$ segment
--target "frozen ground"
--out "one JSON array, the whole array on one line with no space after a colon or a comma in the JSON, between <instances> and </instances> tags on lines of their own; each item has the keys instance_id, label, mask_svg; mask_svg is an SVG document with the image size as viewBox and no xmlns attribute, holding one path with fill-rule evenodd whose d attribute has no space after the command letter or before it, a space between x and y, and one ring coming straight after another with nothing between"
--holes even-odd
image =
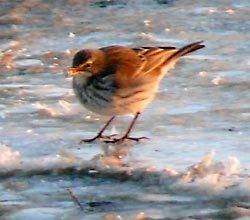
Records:
<instances>
[{"instance_id":1,"label":"frozen ground","mask_svg":"<svg viewBox=\"0 0 250 220\"><path fill-rule=\"evenodd\" d=\"M85 219L124 220L162 219L250 219L250 214L250 80L249 76L250 68L250 4L249 0L235 1L222 0L218 1L167 0L123 1L116 0L106 1L82 1L78 0L50 1L22 0L24 1L0 1L0 191L0 218L4 220L22 220L31 219L35 215L37 220L67 219L72 220ZM80 48L104 46L114 44L133 46L152 45L181 46L197 40L204 40L207 48L182 59L163 81L156 99L143 113L134 131L134 135L147 135L151 139L138 144L130 143L118 146L107 145L100 143L78 145L81 138L92 137L107 119L90 113L79 105L71 89L71 79L66 77L66 69L70 65L73 54ZM110 131L124 132L131 118L123 117L117 119Z\"/></svg>"}]
</instances>

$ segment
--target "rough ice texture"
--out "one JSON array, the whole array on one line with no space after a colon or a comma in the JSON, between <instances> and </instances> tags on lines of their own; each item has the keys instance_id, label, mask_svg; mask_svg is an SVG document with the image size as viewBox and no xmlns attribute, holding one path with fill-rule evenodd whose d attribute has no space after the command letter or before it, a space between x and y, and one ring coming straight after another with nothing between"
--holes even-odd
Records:
<instances>
[{"instance_id":1,"label":"rough ice texture","mask_svg":"<svg viewBox=\"0 0 250 220\"><path fill-rule=\"evenodd\" d=\"M0 32L0 190L1 219L29 219L34 213L37 219L152 219L222 219L249 218L249 173L250 169L249 150L250 124L249 63L249 1L232 1L229 5L227 0L195 1L157 1L151 0L125 1L121 0L107 1L94 1L66 0L63 5L58 1L7 1L1 1ZM133 132L133 136L148 136L151 140L124 146L109 146L98 143L87 145L78 145L80 139L93 137L107 119L88 112L78 103L73 93L71 79L66 77L67 69L71 64L74 53L80 49L100 47L116 44L134 47L145 46L173 46L180 47L197 40L204 40L206 48L184 57L162 81L154 102L143 112ZM131 118L118 118L108 130L106 134L117 133L121 135L125 131ZM81 212L68 193L67 188L71 189L84 207L85 211ZM216 153L210 153L213 148Z\"/></svg>"}]
</instances>

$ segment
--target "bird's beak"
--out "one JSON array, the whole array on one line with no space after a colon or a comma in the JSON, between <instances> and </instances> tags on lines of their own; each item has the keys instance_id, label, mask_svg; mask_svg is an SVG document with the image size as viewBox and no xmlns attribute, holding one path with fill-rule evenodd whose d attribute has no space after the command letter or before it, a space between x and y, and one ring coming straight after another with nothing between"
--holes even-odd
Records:
<instances>
[{"instance_id":1,"label":"bird's beak","mask_svg":"<svg viewBox=\"0 0 250 220\"><path fill-rule=\"evenodd\" d=\"M78 68L68 68L68 75L73 77L74 76L78 75L80 71L79 70Z\"/></svg>"},{"instance_id":2,"label":"bird's beak","mask_svg":"<svg viewBox=\"0 0 250 220\"><path fill-rule=\"evenodd\" d=\"M92 75L90 72L84 71L78 68L72 67L73 68L69 68L68 71L68 75L72 77L77 76L84 76L88 77Z\"/></svg>"}]
</instances>

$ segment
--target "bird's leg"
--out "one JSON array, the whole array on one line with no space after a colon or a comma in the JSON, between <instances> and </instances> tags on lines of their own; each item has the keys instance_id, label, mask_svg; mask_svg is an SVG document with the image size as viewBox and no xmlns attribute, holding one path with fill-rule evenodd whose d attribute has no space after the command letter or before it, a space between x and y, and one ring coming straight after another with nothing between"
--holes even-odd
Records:
<instances>
[{"instance_id":1,"label":"bird's leg","mask_svg":"<svg viewBox=\"0 0 250 220\"><path fill-rule=\"evenodd\" d=\"M88 139L84 139L80 141L80 144L85 143L83 142L88 143L93 142L97 139L99 139L104 138L109 139L116 135L117 134L107 135L103 135L103 133L106 129L111 123L115 117L116 116L112 116L107 122L104 126L98 133L95 137Z\"/></svg>"},{"instance_id":2,"label":"bird's leg","mask_svg":"<svg viewBox=\"0 0 250 220\"><path fill-rule=\"evenodd\" d=\"M112 140L108 140L104 142L109 143L121 143L126 140L130 140L137 141L137 142L141 140L142 139L149 139L149 138L142 136L144 137L131 137L129 136L132 129L136 121L140 114L140 112L137 112L129 126L127 131L126 131L125 135L120 138L115 138Z\"/></svg>"}]
</instances>

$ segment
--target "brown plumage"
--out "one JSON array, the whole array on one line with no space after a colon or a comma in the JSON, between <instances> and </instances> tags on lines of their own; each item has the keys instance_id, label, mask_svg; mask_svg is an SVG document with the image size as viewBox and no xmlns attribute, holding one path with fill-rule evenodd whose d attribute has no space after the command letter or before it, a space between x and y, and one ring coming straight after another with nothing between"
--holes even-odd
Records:
<instances>
[{"instance_id":1,"label":"brown plumage","mask_svg":"<svg viewBox=\"0 0 250 220\"><path fill-rule=\"evenodd\" d=\"M112 46L96 49L86 49L77 52L74 57L72 67L69 71L69 75L73 76L73 87L76 95L82 104L88 109L100 115L108 115L113 116L95 138L82 140L82 142L90 142L100 138L111 138L105 142L120 142L129 139L137 141L146 137L135 138L131 138L129 134L136 120L143 108L149 104L154 97L159 85L160 81L179 59L180 57L197 50L203 48L202 41L199 41L178 49L174 47L150 47L130 48L122 46ZM116 115L126 115L134 113L135 117L125 135L120 138L113 138L113 135L104 137L103 133L106 128L112 121Z\"/></svg>"}]
</instances>

